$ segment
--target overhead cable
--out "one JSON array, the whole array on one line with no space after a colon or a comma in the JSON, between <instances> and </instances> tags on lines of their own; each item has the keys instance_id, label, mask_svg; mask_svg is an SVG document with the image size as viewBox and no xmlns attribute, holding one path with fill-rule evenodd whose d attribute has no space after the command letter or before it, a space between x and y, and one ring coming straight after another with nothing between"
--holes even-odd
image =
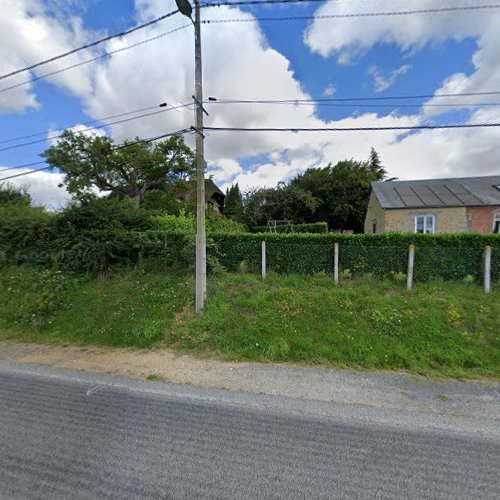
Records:
<instances>
[{"instance_id":1,"label":"overhead cable","mask_svg":"<svg viewBox=\"0 0 500 500\"><path fill-rule=\"evenodd\" d=\"M332 19L357 18L368 17L386 17L443 13L471 11L499 9L500 4L490 4L486 5L459 6L447 7L438 7L434 8L392 11L358 12L338 14L322 14L295 16L256 16L241 18L234 18L207 20L201 22L207 24L222 23L242 23L258 21L280 21L303 20ZM231 5L229 3L220 5ZM282 1L274 3L284 3Z\"/></svg>"},{"instance_id":2,"label":"overhead cable","mask_svg":"<svg viewBox=\"0 0 500 500\"><path fill-rule=\"evenodd\" d=\"M169 31L153 37L148 38L139 42L111 51L105 53L91 58L51 72L36 76L27 80L0 89L0 93L1 93L26 85L31 84L32 82L47 78L90 63L113 56L114 55L161 38L182 30L190 26L190 24L186 24Z\"/></svg>"},{"instance_id":3,"label":"overhead cable","mask_svg":"<svg viewBox=\"0 0 500 500\"><path fill-rule=\"evenodd\" d=\"M156 111L126 118L115 121L78 130L78 132L84 132L101 129L106 127L131 121L142 118L154 116L165 112L187 107L192 106L192 103L188 103L172 107L163 106L159 105L164 108L163 109ZM63 136L60 134L52 137L48 137L27 142L23 143L16 144L0 148L0 152L8 150L15 149L22 147L60 138Z\"/></svg>"},{"instance_id":4,"label":"overhead cable","mask_svg":"<svg viewBox=\"0 0 500 500\"><path fill-rule=\"evenodd\" d=\"M153 142L161 139L177 135L182 135L188 133L192 133L192 129L187 129L186 128L174 132L163 134L145 139L141 139L131 142L111 147L112 150L117 150L126 148L137 144ZM0 179L0 182L19 177L50 169L52 168L49 164L47 166L29 171L5 177ZM14 167L10 167L9 170L21 168L32 165L40 164L46 162L42 160L42 161L32 163L32 164L19 165Z\"/></svg>"},{"instance_id":5,"label":"overhead cable","mask_svg":"<svg viewBox=\"0 0 500 500\"><path fill-rule=\"evenodd\" d=\"M53 56L49 58L10 72L2 75L0 75L0 80L25 72L32 70L41 66L76 53L83 50L94 47L98 45L113 39L122 37L138 31L155 24L176 14L179 10L175 10L158 17L148 22L136 26L127 30L107 36L89 43L80 46L63 53Z\"/></svg>"},{"instance_id":6,"label":"overhead cable","mask_svg":"<svg viewBox=\"0 0 500 500\"><path fill-rule=\"evenodd\" d=\"M456 97L462 97L487 96L500 95L500 91L496 90L487 90L485 91L454 93L428 94L401 95L383 96L376 96L372 97L366 96L338 97L333 97L313 99L246 99L224 98L209 97L207 102L238 103L268 104L277 103L287 103L292 102L296 103L325 102L339 102L362 101L400 100L415 99L443 98Z\"/></svg>"},{"instance_id":7,"label":"overhead cable","mask_svg":"<svg viewBox=\"0 0 500 500\"><path fill-rule=\"evenodd\" d=\"M500 127L500 123L472 123L470 124L427 125L405 126L354 127L343 127L295 128L265 127L248 128L244 127L204 127L204 130L211 131L246 132L321 132L325 131L339 132L362 131L393 131L400 130L404 131L419 130L452 129L494 127Z\"/></svg>"}]
</instances>

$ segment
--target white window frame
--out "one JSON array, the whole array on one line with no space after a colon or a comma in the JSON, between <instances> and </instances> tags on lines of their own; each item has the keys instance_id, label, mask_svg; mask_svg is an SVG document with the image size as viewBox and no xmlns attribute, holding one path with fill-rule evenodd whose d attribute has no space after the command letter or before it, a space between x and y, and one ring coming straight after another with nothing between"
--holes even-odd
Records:
<instances>
[{"instance_id":1,"label":"white window frame","mask_svg":"<svg viewBox=\"0 0 500 500\"><path fill-rule=\"evenodd\" d=\"M424 229L423 234L435 234L436 230L436 218L434 214L415 214L414 217L414 232L417 233L418 221L419 218L423 218L423 227ZM431 218L432 223L430 228L428 228L428 218Z\"/></svg>"},{"instance_id":2,"label":"white window frame","mask_svg":"<svg viewBox=\"0 0 500 500\"><path fill-rule=\"evenodd\" d=\"M497 223L500 225L500 210L496 210L494 214L493 225L493 233L495 234L500 234L500 227L499 228L499 232L497 233L495 233L495 230Z\"/></svg>"}]
</instances>

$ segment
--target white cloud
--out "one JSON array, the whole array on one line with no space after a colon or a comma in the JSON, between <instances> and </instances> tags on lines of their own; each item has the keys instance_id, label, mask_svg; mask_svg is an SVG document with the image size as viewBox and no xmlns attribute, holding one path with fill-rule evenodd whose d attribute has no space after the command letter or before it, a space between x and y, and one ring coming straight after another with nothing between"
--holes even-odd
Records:
<instances>
[{"instance_id":1,"label":"white cloud","mask_svg":"<svg viewBox=\"0 0 500 500\"><path fill-rule=\"evenodd\" d=\"M404 16L389 16L334 19L315 19L306 31L304 39L312 51L326 57L336 53L341 63L348 63L377 44L394 44L406 52L419 49L429 44L439 44L449 39L462 40L468 37L477 37L482 35L485 25L499 21L499 13L492 9L481 11L471 11L425 14L416 14ZM404 2L404 9L396 5L393 0L380 0L368 6L357 2L327 2L316 11L316 15L341 14L352 14L358 12L382 12L403 10L417 10L444 7L435 0L413 0Z\"/></svg>"},{"instance_id":2,"label":"white cloud","mask_svg":"<svg viewBox=\"0 0 500 500\"><path fill-rule=\"evenodd\" d=\"M336 91L336 88L331 84L329 84L323 91L323 96L327 96L329 97L334 95Z\"/></svg>"},{"instance_id":3,"label":"white cloud","mask_svg":"<svg viewBox=\"0 0 500 500\"><path fill-rule=\"evenodd\" d=\"M388 89L394 85L399 76L403 75L411 69L412 65L410 64L406 64L386 74L380 69L377 66L373 65L369 67L367 73L373 77L374 89L377 92L382 92Z\"/></svg>"},{"instance_id":4,"label":"white cloud","mask_svg":"<svg viewBox=\"0 0 500 500\"><path fill-rule=\"evenodd\" d=\"M63 174L41 171L9 180L8 183L16 187L26 187L33 200L33 204L37 206L43 206L52 209L57 209L65 205L70 200L70 196L64 187L61 188L57 186L63 182ZM31 170L25 167L24 169L15 169L15 174L20 174Z\"/></svg>"},{"instance_id":5,"label":"white cloud","mask_svg":"<svg viewBox=\"0 0 500 500\"><path fill-rule=\"evenodd\" d=\"M48 11L49 6L37 0L0 0L1 13L0 20L0 74L10 72L71 49L96 35L84 29L79 18L69 16L56 18L50 15ZM30 84L0 93L0 111L15 112L31 109L39 109L40 105L34 94L33 86ZM62 86L78 96L83 96L91 90L90 69L84 66L50 78L54 84ZM64 66L77 63L92 56L91 51L83 51L65 59L42 66L30 72L25 72L1 81L0 90L31 79L33 75L42 75L59 69Z\"/></svg>"},{"instance_id":6,"label":"white cloud","mask_svg":"<svg viewBox=\"0 0 500 500\"><path fill-rule=\"evenodd\" d=\"M106 132L102 129L98 129L88 130L89 127L83 124L77 124L65 130L70 130L76 133L80 133L90 137L95 136L102 137L106 136ZM49 129L47 136L47 140L50 146L55 146L59 141L59 133L53 130Z\"/></svg>"},{"instance_id":7,"label":"white cloud","mask_svg":"<svg viewBox=\"0 0 500 500\"><path fill-rule=\"evenodd\" d=\"M367 158L371 145L377 149L391 174L403 178L490 173L495 171L500 152L495 131L486 129L425 131L406 134L399 131L362 132L280 133L262 132L252 133L206 132L206 158L215 180L222 188L237 181L243 189L253 186L271 186L312 166L324 165L346 158ZM66 73L68 81L59 80L58 84L80 97L84 109L95 118L153 105L165 101L173 105L190 101L193 87L193 33L192 27L88 66L82 74ZM416 16L335 22L320 21L314 22L306 38L312 50L325 56L335 54L346 62L378 43L394 43L406 52L450 38L476 37L479 49L474 58L475 72L470 75L460 74L451 76L440 91L500 87L500 39L489 17L476 13L472 16ZM257 23L236 23L221 25L202 25L205 97L255 99L305 99L310 98L296 78L287 59L270 46ZM369 113L329 122L319 119L315 106L206 104L210 116L205 118L207 126L234 127L349 127L418 125L430 117L430 107L421 115L381 115ZM188 127L194 122L192 109L183 109L111 126L111 133L117 142L136 136L147 137ZM174 17L128 37L107 43L103 49L111 50L164 33L185 23L185 18ZM174 0L136 0L138 23L174 9ZM202 11L204 16L251 18L251 14L233 8L221 7ZM40 199L61 199L61 192L53 190L54 177L40 176ZM327 3L318 10L333 9L347 13L359 8L359 3ZM500 121L497 111L479 109L472 115L471 120ZM391 83L409 68L405 65L389 75L379 73L379 88ZM70 40L79 20L63 27L60 40ZM241 167L244 158L260 156L268 158L245 170ZM385 0L369 9L394 10L394 4ZM424 0L404 6L423 8L436 2ZM37 20L44 26L49 22L39 6ZM22 40L20 51L26 45L32 50L33 41ZM325 95L333 95L333 83L325 89ZM40 4L34 0L22 0L22 4ZM81 32L80 38L92 38L89 33ZM31 176L19 178L25 183ZM36 97L31 92L28 96L36 101ZM192 136L187 141L193 146ZM27 21L21 16L19 22Z\"/></svg>"}]
</instances>

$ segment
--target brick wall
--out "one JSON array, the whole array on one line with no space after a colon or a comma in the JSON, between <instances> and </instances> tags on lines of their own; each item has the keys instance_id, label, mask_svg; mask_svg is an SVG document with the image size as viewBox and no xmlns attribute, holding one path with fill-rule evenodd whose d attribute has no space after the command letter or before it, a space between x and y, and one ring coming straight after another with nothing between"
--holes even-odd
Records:
<instances>
[{"instance_id":1,"label":"brick wall","mask_svg":"<svg viewBox=\"0 0 500 500\"><path fill-rule=\"evenodd\" d=\"M467 207L466 213L468 228L468 230L484 234L492 233L496 213L500 216L500 205L495 206L471 207Z\"/></svg>"},{"instance_id":2,"label":"brick wall","mask_svg":"<svg viewBox=\"0 0 500 500\"><path fill-rule=\"evenodd\" d=\"M413 208L401 209L391 209L386 211L385 224L385 231L412 233L415 231L415 215L434 215L435 219L435 233L451 233L464 232L467 230L466 215L466 209L463 207L449 207L445 208L441 208L433 208L417 209Z\"/></svg>"}]
</instances>

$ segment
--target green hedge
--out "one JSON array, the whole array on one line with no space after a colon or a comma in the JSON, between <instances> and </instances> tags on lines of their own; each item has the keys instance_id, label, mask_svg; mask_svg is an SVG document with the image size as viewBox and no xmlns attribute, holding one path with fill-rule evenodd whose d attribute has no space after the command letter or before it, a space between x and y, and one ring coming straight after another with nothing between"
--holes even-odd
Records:
<instances>
[{"instance_id":1,"label":"green hedge","mask_svg":"<svg viewBox=\"0 0 500 500\"><path fill-rule=\"evenodd\" d=\"M485 245L493 246L492 275L494 280L500 279L500 235L456 234L444 235L400 234L378 234L352 235L332 233L324 234L289 234L211 233L208 238L207 258L211 266L220 264L230 271L238 270L243 262L250 270L258 272L261 265L261 241L266 240L268 269L282 273L333 273L333 246L336 241L340 246L340 268L356 274L371 273L382 276L389 276L394 273L406 273L408 245L416 244L415 279L422 281L433 279L462 279L469 274L481 281L483 249ZM194 234L184 232L106 230L77 230L73 228L61 228L49 218L24 224L0 224L0 264L30 264L55 267L80 272L99 272L113 265L132 265L153 260L166 267L176 264L186 267L194 265Z\"/></svg>"},{"instance_id":2,"label":"green hedge","mask_svg":"<svg viewBox=\"0 0 500 500\"><path fill-rule=\"evenodd\" d=\"M293 224L293 233L328 233L328 226L326 222L317 222L319 223L299 224ZM252 233L268 233L270 229L266 226L256 226L252 228ZM290 226L283 225L281 226L277 226L276 229L277 233L290 233Z\"/></svg>"},{"instance_id":3,"label":"green hedge","mask_svg":"<svg viewBox=\"0 0 500 500\"><path fill-rule=\"evenodd\" d=\"M485 244L493 247L492 270L493 279L500 279L500 235L458 234L448 234L434 235L389 233L353 235L336 233L311 235L299 234L216 234L212 235L219 254L219 262L229 270L236 270L244 260L250 269L258 269L260 265L261 241L266 240L268 269L278 272L314 273L319 272L333 273L333 244L339 243L339 258L341 271L348 269L355 274L371 273L382 276L389 276L395 273L406 273L407 268L408 248L410 244L416 244L415 270L414 275L416 280L443 279L462 279L469 274L480 280L482 273L482 257Z\"/></svg>"}]
</instances>

